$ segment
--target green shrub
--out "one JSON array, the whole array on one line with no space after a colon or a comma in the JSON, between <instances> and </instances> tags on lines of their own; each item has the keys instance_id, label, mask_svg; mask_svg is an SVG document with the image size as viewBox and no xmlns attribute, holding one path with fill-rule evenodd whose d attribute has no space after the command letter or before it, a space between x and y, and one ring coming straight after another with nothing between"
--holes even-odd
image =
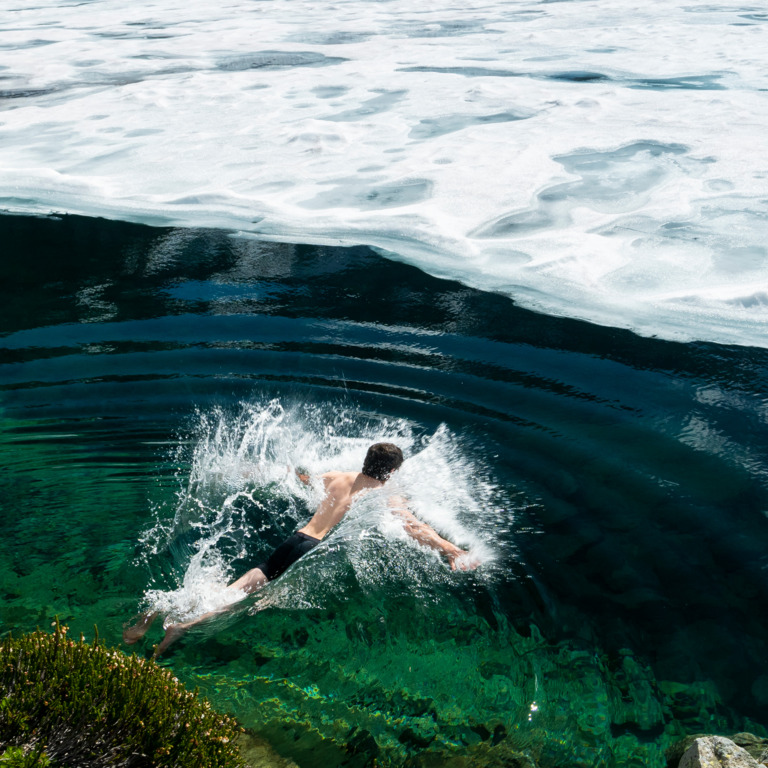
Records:
<instances>
[{"instance_id":1,"label":"green shrub","mask_svg":"<svg viewBox=\"0 0 768 768\"><path fill-rule=\"evenodd\" d=\"M0 767L5 768L54 768L44 751L40 752L33 750L26 752L22 748L11 746L4 753L0 754Z\"/></svg>"},{"instance_id":2,"label":"green shrub","mask_svg":"<svg viewBox=\"0 0 768 768\"><path fill-rule=\"evenodd\" d=\"M106 768L139 766L213 768L243 768L235 740L240 730L233 719L216 713L157 663L102 646L96 638L93 644L72 641L57 621L53 634L37 632L17 638L5 637L0 647L0 767L57 766L64 768Z\"/></svg>"}]
</instances>

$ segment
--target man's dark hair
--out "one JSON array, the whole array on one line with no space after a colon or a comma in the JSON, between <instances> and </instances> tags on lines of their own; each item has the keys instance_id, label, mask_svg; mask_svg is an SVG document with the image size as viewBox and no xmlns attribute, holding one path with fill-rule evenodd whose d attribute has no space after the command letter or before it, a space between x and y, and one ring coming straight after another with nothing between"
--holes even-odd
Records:
<instances>
[{"instance_id":1,"label":"man's dark hair","mask_svg":"<svg viewBox=\"0 0 768 768\"><path fill-rule=\"evenodd\" d=\"M391 474L401 466L403 462L403 455L401 449L392 443L378 443L371 446L368 450L362 469L362 473L381 482L385 482Z\"/></svg>"}]
</instances>

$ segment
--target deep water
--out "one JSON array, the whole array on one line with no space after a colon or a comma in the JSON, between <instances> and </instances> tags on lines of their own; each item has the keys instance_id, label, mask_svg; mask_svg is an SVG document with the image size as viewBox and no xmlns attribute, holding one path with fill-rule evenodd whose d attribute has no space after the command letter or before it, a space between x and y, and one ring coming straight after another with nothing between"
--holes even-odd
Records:
<instances>
[{"instance_id":1,"label":"deep water","mask_svg":"<svg viewBox=\"0 0 768 768\"><path fill-rule=\"evenodd\" d=\"M379 497L360 505L324 543L261 593L183 638L161 661L300 766L443 765L464 756L479 765L503 765L513 752L525 752L540 766L661 766L663 747L684 733L752 731L765 736L768 723L768 657L766 643L768 508L768 350L664 341L519 309L510 298L428 276L414 267L389 261L371 250L267 243L214 230L157 228L86 218L1 216L0 221L0 626L3 633L49 626L55 615L77 632L120 644L122 624L149 606L187 617L215 605L227 580L255 564L308 516L317 496L294 481L289 467L355 469L369 442L386 438L402 443L408 459L395 483L422 516L483 560L478 571L453 573L437 557L404 540ZM148 654L163 632L157 625L135 652Z\"/></svg>"}]
</instances>

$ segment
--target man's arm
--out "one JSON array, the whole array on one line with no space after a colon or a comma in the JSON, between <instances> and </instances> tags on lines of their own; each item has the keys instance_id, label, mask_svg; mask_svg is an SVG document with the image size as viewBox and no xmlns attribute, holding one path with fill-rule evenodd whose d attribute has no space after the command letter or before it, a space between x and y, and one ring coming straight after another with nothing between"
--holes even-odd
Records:
<instances>
[{"instance_id":1,"label":"man's arm","mask_svg":"<svg viewBox=\"0 0 768 768\"><path fill-rule=\"evenodd\" d=\"M461 570L474 569L480 564L476 560L458 561L461 557L470 554L466 551L461 549L442 537L431 527L417 518L401 504L405 500L392 498L389 503L393 506L393 514L403 519L405 531L417 542L440 552L446 556L452 570L461 569Z\"/></svg>"}]
</instances>

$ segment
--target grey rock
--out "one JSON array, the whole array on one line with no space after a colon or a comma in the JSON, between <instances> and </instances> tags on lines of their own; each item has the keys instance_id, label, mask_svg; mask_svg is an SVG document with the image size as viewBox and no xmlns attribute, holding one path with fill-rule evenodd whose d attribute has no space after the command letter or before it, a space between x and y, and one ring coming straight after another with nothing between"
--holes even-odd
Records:
<instances>
[{"instance_id":1,"label":"grey rock","mask_svg":"<svg viewBox=\"0 0 768 768\"><path fill-rule=\"evenodd\" d=\"M768 764L768 739L761 738L751 733L745 732L740 732L731 737L732 741L747 751L754 758L760 763Z\"/></svg>"},{"instance_id":2,"label":"grey rock","mask_svg":"<svg viewBox=\"0 0 768 768\"><path fill-rule=\"evenodd\" d=\"M711 734L701 733L691 734L674 743L665 750L666 768L678 768L681 759L683 755L693 744L698 739L707 737Z\"/></svg>"},{"instance_id":3,"label":"grey rock","mask_svg":"<svg viewBox=\"0 0 768 768\"><path fill-rule=\"evenodd\" d=\"M702 738L696 739L693 744L683 755L679 764L679 768L761 768L761 764L756 761L747 751L729 739L717 736L709 736Z\"/></svg>"}]
</instances>

